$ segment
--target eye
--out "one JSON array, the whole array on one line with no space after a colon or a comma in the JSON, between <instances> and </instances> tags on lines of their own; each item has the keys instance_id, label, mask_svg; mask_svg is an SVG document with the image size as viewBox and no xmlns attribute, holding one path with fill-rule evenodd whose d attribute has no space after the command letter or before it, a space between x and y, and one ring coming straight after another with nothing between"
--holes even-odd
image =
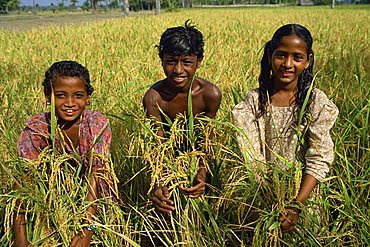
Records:
<instances>
[{"instance_id":1,"label":"eye","mask_svg":"<svg viewBox=\"0 0 370 247\"><path fill-rule=\"evenodd\" d=\"M304 56L302 55L295 55L294 59L297 61L301 61L304 60Z\"/></svg>"},{"instance_id":2,"label":"eye","mask_svg":"<svg viewBox=\"0 0 370 247\"><path fill-rule=\"evenodd\" d=\"M279 58L284 58L285 57L285 53L280 51L277 51L274 53L274 57Z\"/></svg>"},{"instance_id":3,"label":"eye","mask_svg":"<svg viewBox=\"0 0 370 247\"><path fill-rule=\"evenodd\" d=\"M175 61L171 60L167 60L165 63L168 65L174 65L175 63Z\"/></svg>"},{"instance_id":4,"label":"eye","mask_svg":"<svg viewBox=\"0 0 370 247\"><path fill-rule=\"evenodd\" d=\"M190 66L194 63L192 62L194 61L187 60L183 61L183 64L186 66Z\"/></svg>"},{"instance_id":5,"label":"eye","mask_svg":"<svg viewBox=\"0 0 370 247\"><path fill-rule=\"evenodd\" d=\"M75 93L75 97L79 99L84 97L84 94L80 93L76 94Z\"/></svg>"},{"instance_id":6,"label":"eye","mask_svg":"<svg viewBox=\"0 0 370 247\"><path fill-rule=\"evenodd\" d=\"M64 98L65 96L65 94L63 93L56 93L55 96L57 98Z\"/></svg>"}]
</instances>

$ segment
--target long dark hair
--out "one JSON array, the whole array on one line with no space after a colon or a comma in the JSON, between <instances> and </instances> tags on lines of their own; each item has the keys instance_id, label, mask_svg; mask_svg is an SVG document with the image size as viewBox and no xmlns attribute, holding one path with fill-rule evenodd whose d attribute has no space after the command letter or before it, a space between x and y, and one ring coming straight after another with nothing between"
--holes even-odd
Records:
<instances>
[{"instance_id":1,"label":"long dark hair","mask_svg":"<svg viewBox=\"0 0 370 247\"><path fill-rule=\"evenodd\" d=\"M263 56L261 62L261 72L259 76L259 110L258 117L260 117L266 113L268 101L269 101L273 91L273 73L271 65L270 60L274 51L280 43L283 37L292 35L296 35L302 39L306 43L307 51L307 56L311 56L311 60L309 66L299 75L298 82L298 87L295 93L295 103L298 107L298 109L301 109L309 88L313 82L314 53L312 49L313 40L311 34L308 29L298 24L288 24L277 29L272 38L272 39L265 44ZM305 112L308 112L309 107L312 100L312 95L311 93L306 109L305 107Z\"/></svg>"}]
</instances>

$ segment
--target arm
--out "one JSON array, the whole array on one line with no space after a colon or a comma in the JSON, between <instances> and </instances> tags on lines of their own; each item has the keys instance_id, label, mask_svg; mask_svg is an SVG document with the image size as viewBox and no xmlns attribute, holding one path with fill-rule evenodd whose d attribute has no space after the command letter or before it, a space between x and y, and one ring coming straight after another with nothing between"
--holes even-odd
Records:
<instances>
[{"instance_id":1,"label":"arm","mask_svg":"<svg viewBox=\"0 0 370 247\"><path fill-rule=\"evenodd\" d=\"M87 197L87 201L92 203L87 210L87 223L91 223L95 215L97 210L97 206L96 202L98 198L98 188L96 180L96 176L94 172L93 172L89 182L89 191ZM90 242L94 231L90 231L86 229L82 229L84 230L78 234L73 238L70 246L73 247L86 247L90 246Z\"/></svg>"},{"instance_id":2,"label":"arm","mask_svg":"<svg viewBox=\"0 0 370 247\"><path fill-rule=\"evenodd\" d=\"M42 113L38 115L34 116L27 122L26 126L21 133L18 140L17 147L19 156L29 160L32 160L37 158L42 148L48 145L46 137L48 136L48 126L45 117ZM19 247L24 246L32 246L27 239L24 206L20 199L17 199L16 204L17 212L14 216L14 222L15 246ZM20 189L20 185L17 181L14 187L15 191L16 190Z\"/></svg>"},{"instance_id":3,"label":"arm","mask_svg":"<svg viewBox=\"0 0 370 247\"><path fill-rule=\"evenodd\" d=\"M204 98L206 105L206 116L212 119L215 118L217 112L221 104L222 94L218 87L212 84L209 84L209 88L205 90L206 94L205 93ZM197 198L204 194L206 187L207 169L201 160L199 164L199 169L194 179L194 186L187 188L181 188L183 192L187 194L191 198Z\"/></svg>"},{"instance_id":4,"label":"arm","mask_svg":"<svg viewBox=\"0 0 370 247\"><path fill-rule=\"evenodd\" d=\"M299 193L296 199L299 202L304 205L308 198L311 192L318 182L324 179L329 170L329 167L332 163L334 159L334 144L330 135L330 130L333 126L338 115L338 109L332 102L328 100L325 94L316 90L315 100L312 107L312 114L314 120L308 129L308 136L309 146L305 154L306 166L302 180ZM299 214L299 210L296 208L290 208L285 215L280 216L279 220L282 222L281 227L283 231L291 231L298 220Z\"/></svg>"},{"instance_id":5,"label":"arm","mask_svg":"<svg viewBox=\"0 0 370 247\"><path fill-rule=\"evenodd\" d=\"M308 174L304 174L302 180L299 193L296 199L300 204L304 205L307 200L309 197L311 192L318 182L314 176ZM294 207L287 207L286 212L286 214L283 214L279 216L279 220L281 223L281 228L283 232L287 232L292 231L298 220L300 211L298 208Z\"/></svg>"},{"instance_id":6,"label":"arm","mask_svg":"<svg viewBox=\"0 0 370 247\"><path fill-rule=\"evenodd\" d=\"M15 245L17 247L22 247L31 246L30 242L27 240L26 233L26 228L25 215L23 211L23 205L20 201L19 198L16 202L16 209L17 207L19 213L14 216L14 221ZM19 185L15 185L15 189L19 189Z\"/></svg>"},{"instance_id":7,"label":"arm","mask_svg":"<svg viewBox=\"0 0 370 247\"><path fill-rule=\"evenodd\" d=\"M266 171L265 158L265 125L263 117L258 118L256 117L258 112L258 90L252 90L247 95L244 101L241 102L234 107L232 111L232 120L235 127L235 135L239 148L244 159L244 163L247 165L248 171L254 178L254 180L258 181Z\"/></svg>"},{"instance_id":8,"label":"arm","mask_svg":"<svg viewBox=\"0 0 370 247\"><path fill-rule=\"evenodd\" d=\"M156 134L160 137L164 138L164 133L162 127L163 126L159 123L162 121L161 116L161 114L158 108L159 107L160 97L156 91L152 89L149 89L144 96L143 100L143 104L146 115L149 118L154 117L156 121L156 125L157 130Z\"/></svg>"},{"instance_id":9,"label":"arm","mask_svg":"<svg viewBox=\"0 0 370 247\"><path fill-rule=\"evenodd\" d=\"M161 116L160 112L158 108L158 100L159 95L153 90L149 89L144 96L143 103L147 118L154 117L157 121L156 125L157 129L156 133L158 137L163 138L164 134L162 127L159 123L161 122ZM170 195L167 187L165 186L159 185L154 187L153 191L153 195L152 199L153 205L157 211L166 214L171 214L175 209L173 205L173 201L170 199Z\"/></svg>"},{"instance_id":10,"label":"arm","mask_svg":"<svg viewBox=\"0 0 370 247\"><path fill-rule=\"evenodd\" d=\"M222 94L219 88L216 86L212 84L211 84L210 88L206 90L206 93L204 99L207 107L206 113L207 117L211 118L211 119L215 118L217 112L220 106L222 98Z\"/></svg>"},{"instance_id":11,"label":"arm","mask_svg":"<svg viewBox=\"0 0 370 247\"><path fill-rule=\"evenodd\" d=\"M89 131L89 135L91 132L91 136L86 136L87 140L92 140L97 141L94 146L90 146L91 144L85 149L89 151L93 148L92 165L92 169L88 176L89 176L88 187L88 193L86 199L90 206L87 208L86 212L87 224L91 225L94 219L98 206L97 201L100 195L107 197L112 196L114 200L117 197L116 190L113 179L114 174L110 174L111 170L106 166L109 162L110 152L110 147L112 136L112 134L108 119L103 115L97 112L93 112L90 119L83 124L89 123L89 126L79 126ZM90 242L94 232L85 228L81 232L74 237L70 245L74 247L90 246ZM83 161L89 163L90 163L90 159ZM95 140L98 136L101 139Z\"/></svg>"}]
</instances>

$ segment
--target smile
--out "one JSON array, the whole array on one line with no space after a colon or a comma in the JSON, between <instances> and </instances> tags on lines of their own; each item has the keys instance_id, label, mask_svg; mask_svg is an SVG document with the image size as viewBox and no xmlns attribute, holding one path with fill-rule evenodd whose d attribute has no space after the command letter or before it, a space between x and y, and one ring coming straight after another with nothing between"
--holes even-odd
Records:
<instances>
[{"instance_id":1,"label":"smile","mask_svg":"<svg viewBox=\"0 0 370 247\"><path fill-rule=\"evenodd\" d=\"M186 78L187 77L174 77L172 78L174 82L178 83L182 83Z\"/></svg>"},{"instance_id":2,"label":"smile","mask_svg":"<svg viewBox=\"0 0 370 247\"><path fill-rule=\"evenodd\" d=\"M294 72L288 71L281 71L283 77L288 77L294 74Z\"/></svg>"},{"instance_id":3,"label":"smile","mask_svg":"<svg viewBox=\"0 0 370 247\"><path fill-rule=\"evenodd\" d=\"M66 115L74 115L72 114L76 111L72 109L67 109L62 111L65 112Z\"/></svg>"}]
</instances>

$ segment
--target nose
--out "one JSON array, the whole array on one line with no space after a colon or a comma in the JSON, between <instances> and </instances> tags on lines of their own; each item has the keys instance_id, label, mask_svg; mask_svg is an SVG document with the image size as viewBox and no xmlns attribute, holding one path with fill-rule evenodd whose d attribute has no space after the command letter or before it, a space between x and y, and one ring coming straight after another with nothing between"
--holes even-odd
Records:
<instances>
[{"instance_id":1,"label":"nose","mask_svg":"<svg viewBox=\"0 0 370 247\"><path fill-rule=\"evenodd\" d=\"M74 106L75 105L75 101L73 96L70 96L66 97L65 103L64 101L65 106L70 107Z\"/></svg>"},{"instance_id":2,"label":"nose","mask_svg":"<svg viewBox=\"0 0 370 247\"><path fill-rule=\"evenodd\" d=\"M178 61L175 65L174 69L174 73L179 74L181 74L183 71L183 67L180 61Z\"/></svg>"},{"instance_id":3,"label":"nose","mask_svg":"<svg viewBox=\"0 0 370 247\"><path fill-rule=\"evenodd\" d=\"M291 68L293 65L293 58L291 56L287 56L284 62L284 66L287 68Z\"/></svg>"}]
</instances>

